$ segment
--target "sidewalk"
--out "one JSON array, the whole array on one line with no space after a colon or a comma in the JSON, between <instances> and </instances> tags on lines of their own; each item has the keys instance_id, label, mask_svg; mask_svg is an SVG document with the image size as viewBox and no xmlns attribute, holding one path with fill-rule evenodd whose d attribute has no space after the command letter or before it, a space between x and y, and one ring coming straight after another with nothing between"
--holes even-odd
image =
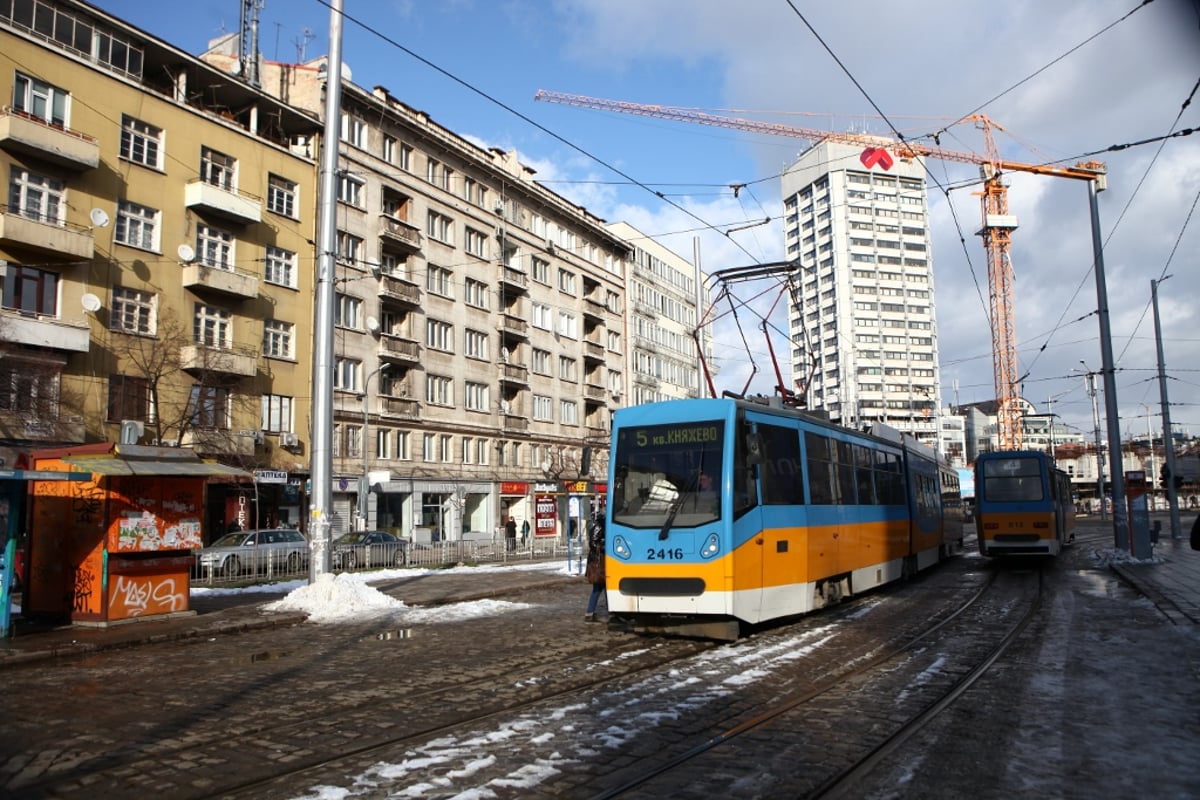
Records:
<instances>
[{"instance_id":1,"label":"sidewalk","mask_svg":"<svg viewBox=\"0 0 1200 800\"><path fill-rule=\"evenodd\" d=\"M0 669L9 665L152 643L294 625L305 622L306 614L298 612L264 612L261 607L284 596L280 593L242 593L214 595L205 593L192 596L189 612L170 618L130 622L104 627L71 625L51 627L35 625L16 617L13 624L14 636L0 641ZM410 605L432 606L512 595L535 589L585 580L582 576L548 571L512 568L474 571L414 571L413 576L369 581L371 586Z\"/></svg>"},{"instance_id":2,"label":"sidewalk","mask_svg":"<svg viewBox=\"0 0 1200 800\"><path fill-rule=\"evenodd\" d=\"M103 628L77 626L39 627L15 618L13 637L0 642L0 666L143 644L298 624L306 620L303 613L263 613L261 606L280 598L281 594L243 593L227 595L198 594L191 598L191 612L174 618L122 624ZM581 576L516 568L473 572L440 571L370 582L375 588L410 605L429 606L519 594L529 590L585 580ZM1153 561L1116 563L1109 566L1120 578L1150 600L1175 624L1200 625L1200 551L1191 550L1186 535L1177 541L1165 536L1155 545Z\"/></svg>"}]
</instances>

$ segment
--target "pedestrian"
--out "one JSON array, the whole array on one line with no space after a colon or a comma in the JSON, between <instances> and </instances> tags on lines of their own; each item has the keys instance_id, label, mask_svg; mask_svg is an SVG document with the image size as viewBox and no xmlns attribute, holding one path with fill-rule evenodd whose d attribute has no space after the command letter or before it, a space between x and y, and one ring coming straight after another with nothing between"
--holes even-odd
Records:
<instances>
[{"instance_id":1,"label":"pedestrian","mask_svg":"<svg viewBox=\"0 0 1200 800\"><path fill-rule=\"evenodd\" d=\"M529 520L525 519L522 524L521 528L522 536L522 547L527 546L531 528Z\"/></svg>"},{"instance_id":2,"label":"pedestrian","mask_svg":"<svg viewBox=\"0 0 1200 800\"><path fill-rule=\"evenodd\" d=\"M516 550L516 538L517 526L514 517L510 516L505 526L506 550L512 552Z\"/></svg>"},{"instance_id":3,"label":"pedestrian","mask_svg":"<svg viewBox=\"0 0 1200 800\"><path fill-rule=\"evenodd\" d=\"M605 561L606 555L604 522L598 521L592 525L585 571L585 577L591 585L591 592L588 602L584 621L591 622L596 621L595 613L598 600L605 591ZM605 604L607 609L607 597Z\"/></svg>"}]
</instances>

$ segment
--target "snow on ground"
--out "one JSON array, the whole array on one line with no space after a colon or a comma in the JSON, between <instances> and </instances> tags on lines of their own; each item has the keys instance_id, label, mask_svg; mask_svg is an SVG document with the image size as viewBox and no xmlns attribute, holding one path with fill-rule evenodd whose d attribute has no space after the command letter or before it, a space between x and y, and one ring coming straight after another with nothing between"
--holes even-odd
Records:
<instances>
[{"instance_id":1,"label":"snow on ground","mask_svg":"<svg viewBox=\"0 0 1200 800\"><path fill-rule=\"evenodd\" d=\"M373 587L369 583L434 574L472 573L521 570L546 572L553 574L578 574L574 567L568 568L565 562L556 561L513 565L491 565L442 569L393 569L359 573L322 574L312 583L304 579L238 588L192 587L192 595L222 595L252 593L281 594L285 596L262 606L265 611L290 611L307 613L309 622L325 624L357 621L387 617L404 623L451 622L478 617L496 615L529 607L525 604L487 599L428 608L411 607Z\"/></svg>"}]
</instances>

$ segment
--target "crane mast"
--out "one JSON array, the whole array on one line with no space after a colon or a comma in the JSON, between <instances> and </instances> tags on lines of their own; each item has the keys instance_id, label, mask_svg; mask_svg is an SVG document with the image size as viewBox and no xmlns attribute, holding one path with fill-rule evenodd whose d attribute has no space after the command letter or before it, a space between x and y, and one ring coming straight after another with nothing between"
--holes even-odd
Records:
<instances>
[{"instance_id":1,"label":"crane mast","mask_svg":"<svg viewBox=\"0 0 1200 800\"><path fill-rule=\"evenodd\" d=\"M837 132L711 114L694 109L610 100L543 90L539 90L534 97L540 101L765 134L886 149L901 159L929 158L980 165L983 182L981 197L983 223L979 233L983 241L988 264L989 302L998 428L999 450L1013 450L1022 447L1015 323L1013 308L1013 271L1010 252L1011 234L1017 227L1016 218L1008 213L1007 186L1001 180L1004 172L1019 172L1100 182L1102 189L1106 167L1099 161L1082 162L1070 167L1008 161L1001 159L992 135L992 129L1001 127L984 115L972 115L963 119L975 122L983 131L987 155L958 151L875 135Z\"/></svg>"}]
</instances>

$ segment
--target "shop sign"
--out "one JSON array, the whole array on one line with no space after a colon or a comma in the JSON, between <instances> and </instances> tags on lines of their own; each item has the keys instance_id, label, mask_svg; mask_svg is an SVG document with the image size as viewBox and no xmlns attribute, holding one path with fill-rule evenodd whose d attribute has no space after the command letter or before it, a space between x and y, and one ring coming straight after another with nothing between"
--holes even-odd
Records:
<instances>
[{"instance_id":1,"label":"shop sign","mask_svg":"<svg viewBox=\"0 0 1200 800\"><path fill-rule=\"evenodd\" d=\"M287 471L254 470L254 479L256 483L265 484L277 484L286 485L288 481Z\"/></svg>"},{"instance_id":2,"label":"shop sign","mask_svg":"<svg viewBox=\"0 0 1200 800\"><path fill-rule=\"evenodd\" d=\"M529 494L529 485L527 482L505 481L500 482L500 495L523 496Z\"/></svg>"},{"instance_id":3,"label":"shop sign","mask_svg":"<svg viewBox=\"0 0 1200 800\"><path fill-rule=\"evenodd\" d=\"M537 494L535 501L535 536L551 536L557 534L557 503L554 495L546 494Z\"/></svg>"}]
</instances>

